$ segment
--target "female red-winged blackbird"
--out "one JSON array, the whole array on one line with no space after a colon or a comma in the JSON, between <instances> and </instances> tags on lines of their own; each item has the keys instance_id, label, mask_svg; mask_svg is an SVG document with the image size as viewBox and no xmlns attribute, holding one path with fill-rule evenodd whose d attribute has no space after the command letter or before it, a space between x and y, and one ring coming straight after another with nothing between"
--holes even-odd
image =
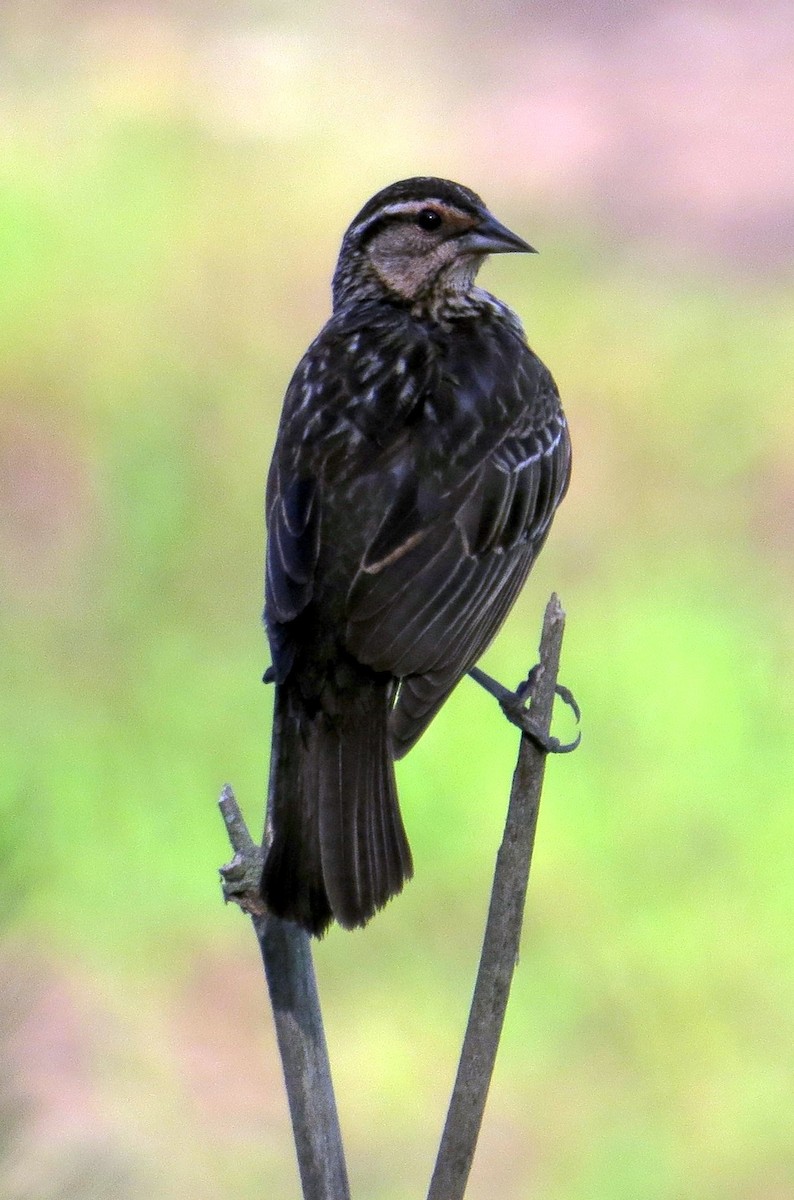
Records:
<instances>
[{"instance_id":1,"label":"female red-winged blackbird","mask_svg":"<svg viewBox=\"0 0 794 1200\"><path fill-rule=\"evenodd\" d=\"M362 926L412 875L412 861L398 806L392 759L407 752L501 626L543 544L570 474L570 444L557 390L549 372L529 348L516 314L473 282L486 255L533 249L494 218L474 192L447 180L416 177L385 188L363 207L344 237L333 283L333 315L301 361L286 394L267 490L268 537L265 616L276 686L269 822L271 842L262 877L262 894L270 911L320 935L334 918L345 927Z\"/></svg>"}]
</instances>

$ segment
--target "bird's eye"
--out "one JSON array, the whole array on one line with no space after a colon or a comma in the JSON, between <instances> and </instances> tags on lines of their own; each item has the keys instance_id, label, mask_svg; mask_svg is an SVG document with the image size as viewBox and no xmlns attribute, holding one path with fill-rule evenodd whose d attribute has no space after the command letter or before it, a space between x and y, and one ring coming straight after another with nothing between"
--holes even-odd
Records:
<instances>
[{"instance_id":1,"label":"bird's eye","mask_svg":"<svg viewBox=\"0 0 794 1200\"><path fill-rule=\"evenodd\" d=\"M416 217L415 222L418 227L424 231L429 232L439 229L442 224L442 217L435 209L427 208L420 211Z\"/></svg>"}]
</instances>

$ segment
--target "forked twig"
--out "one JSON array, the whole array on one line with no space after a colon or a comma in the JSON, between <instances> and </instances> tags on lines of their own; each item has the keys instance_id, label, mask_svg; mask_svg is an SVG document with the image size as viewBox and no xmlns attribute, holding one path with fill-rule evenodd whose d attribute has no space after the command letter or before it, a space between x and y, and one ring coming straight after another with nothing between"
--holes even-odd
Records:
<instances>
[{"instance_id":1,"label":"forked twig","mask_svg":"<svg viewBox=\"0 0 794 1200\"><path fill-rule=\"evenodd\" d=\"M554 746L549 734L564 627L564 613L555 594L546 607L540 650L540 664L531 677L529 710L511 714L511 720L524 726L503 838L498 855L479 969L457 1075L427 1200L462 1200L472 1164L492 1074L518 951L546 756ZM251 916L261 951L274 1017L289 1103L304 1200L349 1200L350 1193L308 934L299 927L266 914L258 891L264 851L252 841L231 788L225 787L219 803L234 853L232 862L221 868L225 900L235 902Z\"/></svg>"}]
</instances>

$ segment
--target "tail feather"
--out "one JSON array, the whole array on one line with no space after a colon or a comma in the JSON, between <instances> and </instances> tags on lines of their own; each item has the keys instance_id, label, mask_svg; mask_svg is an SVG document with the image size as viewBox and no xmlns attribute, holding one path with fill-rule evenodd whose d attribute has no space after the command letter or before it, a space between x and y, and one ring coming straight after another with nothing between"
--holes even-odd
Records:
<instances>
[{"instance_id":1,"label":"tail feather","mask_svg":"<svg viewBox=\"0 0 794 1200\"><path fill-rule=\"evenodd\" d=\"M323 713L309 714L294 690L284 685L277 687L271 772L271 841L262 878L262 894L270 911L320 936L334 918L347 929L362 925L399 890L412 873L411 855L399 810L388 733L389 698L386 684L366 681L336 722Z\"/></svg>"}]
</instances>

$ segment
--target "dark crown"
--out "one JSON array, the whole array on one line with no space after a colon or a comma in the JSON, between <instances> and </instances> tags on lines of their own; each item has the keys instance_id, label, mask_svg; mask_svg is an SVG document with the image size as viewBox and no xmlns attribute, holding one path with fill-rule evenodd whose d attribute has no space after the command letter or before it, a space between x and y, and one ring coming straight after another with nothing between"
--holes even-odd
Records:
<instances>
[{"instance_id":1,"label":"dark crown","mask_svg":"<svg viewBox=\"0 0 794 1200\"><path fill-rule=\"evenodd\" d=\"M486 209L482 199L471 190L450 180L432 177L414 177L396 182L382 189L366 203L351 223L347 236L370 226L372 219L393 206L412 201L428 201L435 200L469 213L473 216L482 214Z\"/></svg>"}]
</instances>

